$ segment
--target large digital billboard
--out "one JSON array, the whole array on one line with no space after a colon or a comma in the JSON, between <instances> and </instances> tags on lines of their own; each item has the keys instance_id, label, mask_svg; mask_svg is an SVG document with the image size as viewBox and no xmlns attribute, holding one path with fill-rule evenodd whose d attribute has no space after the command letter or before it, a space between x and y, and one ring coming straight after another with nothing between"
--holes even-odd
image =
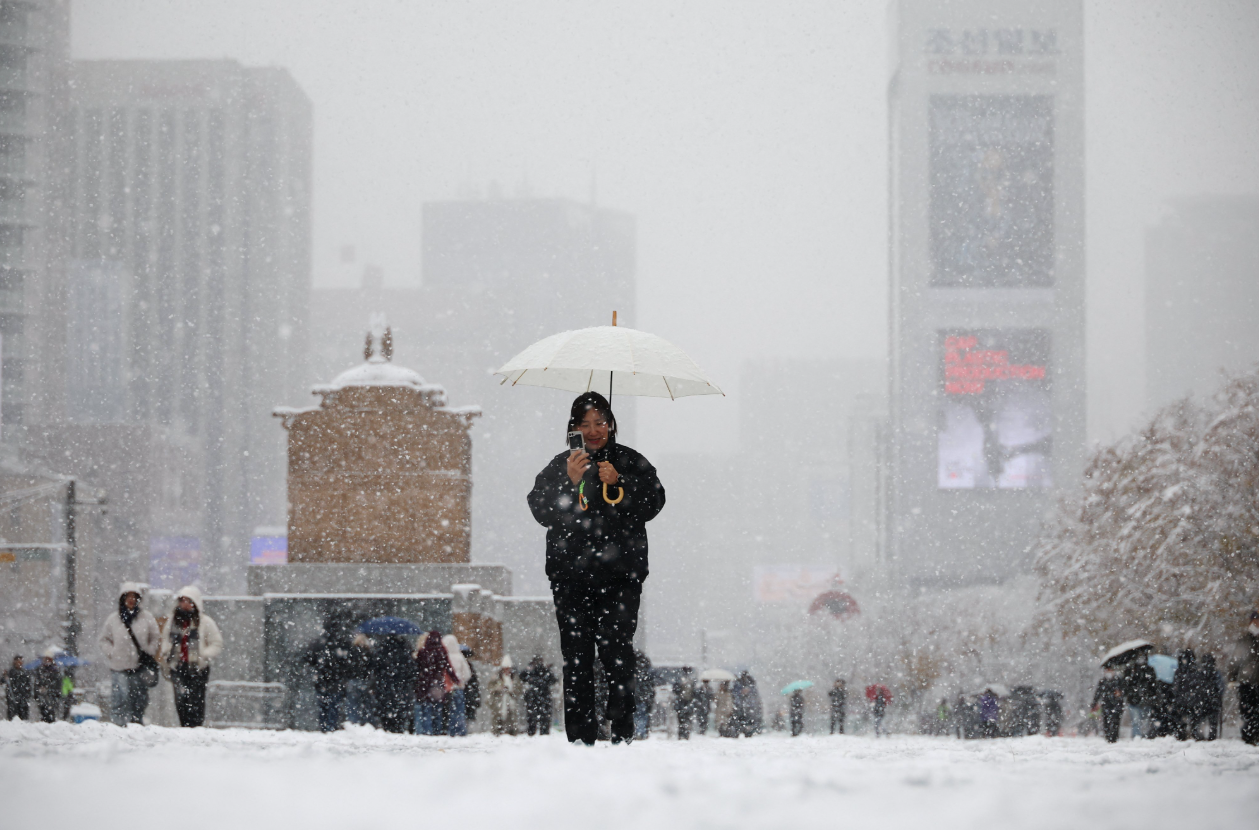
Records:
<instances>
[{"instance_id":1,"label":"large digital billboard","mask_svg":"<svg viewBox=\"0 0 1259 830\"><path fill-rule=\"evenodd\" d=\"M1053 286L1054 236L1053 99L1047 95L936 95L929 98L931 285L939 287L1011 288Z\"/></svg>"},{"instance_id":2,"label":"large digital billboard","mask_svg":"<svg viewBox=\"0 0 1259 830\"><path fill-rule=\"evenodd\" d=\"M938 487L944 489L1014 489L1052 486L1052 411L1050 367L1051 337L1046 329L948 330L940 333L941 353L938 422Z\"/></svg>"}]
</instances>

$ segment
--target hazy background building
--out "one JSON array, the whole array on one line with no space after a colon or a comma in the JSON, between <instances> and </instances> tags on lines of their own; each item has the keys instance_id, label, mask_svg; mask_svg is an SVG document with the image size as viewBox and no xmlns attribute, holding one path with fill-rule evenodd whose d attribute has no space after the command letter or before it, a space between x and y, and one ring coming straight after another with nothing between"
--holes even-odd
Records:
<instances>
[{"instance_id":1,"label":"hazy background building","mask_svg":"<svg viewBox=\"0 0 1259 830\"><path fill-rule=\"evenodd\" d=\"M176 498L187 492L195 515L159 513L145 551L128 553L151 558L150 576L157 583L194 576L214 592L242 587L252 528L284 523L284 440L269 414L278 397L296 398L309 384L305 354L310 267L311 103L284 69L244 67L233 61L86 61L73 64L69 110L64 120L68 264L63 337L65 353L64 430L50 429L57 451L87 467L94 464L76 445L74 425L143 427L192 466Z\"/></svg>"},{"instance_id":2,"label":"hazy background building","mask_svg":"<svg viewBox=\"0 0 1259 830\"><path fill-rule=\"evenodd\" d=\"M1222 372L1237 373L1251 369L1259 359L1259 196L1205 196L1173 200L1165 217L1146 232L1145 337L1147 405L1151 411L1187 395L1208 393L1220 385Z\"/></svg>"},{"instance_id":3,"label":"hazy background building","mask_svg":"<svg viewBox=\"0 0 1259 830\"><path fill-rule=\"evenodd\" d=\"M904 583L941 585L1002 580L1026 568L1026 551L1047 511L1080 474L1085 443L1083 19L1080 2L1037 4L973 0L948 4L903 0L895 4L890 95L891 300L890 496L888 522L892 568Z\"/></svg>"}]
</instances>

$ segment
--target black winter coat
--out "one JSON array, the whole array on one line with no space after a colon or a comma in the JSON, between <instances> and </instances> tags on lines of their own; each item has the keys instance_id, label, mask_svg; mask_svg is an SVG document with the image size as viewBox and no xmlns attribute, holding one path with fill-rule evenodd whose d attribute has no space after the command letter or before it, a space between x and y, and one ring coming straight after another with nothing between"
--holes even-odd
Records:
<instances>
[{"instance_id":1,"label":"black winter coat","mask_svg":"<svg viewBox=\"0 0 1259 830\"><path fill-rule=\"evenodd\" d=\"M665 503L665 491L653 466L639 452L609 440L608 445L593 454L583 480L588 509L581 510L577 489L567 475L568 449L560 453L539 473L527 502L536 521L547 528L546 574L553 583L573 582L598 585L642 582L648 574L648 545L645 524L659 514ZM617 505L608 504L603 497L597 463L610 460L619 475L618 484L608 486L608 498L617 499L618 487L623 488L623 496Z\"/></svg>"}]
</instances>

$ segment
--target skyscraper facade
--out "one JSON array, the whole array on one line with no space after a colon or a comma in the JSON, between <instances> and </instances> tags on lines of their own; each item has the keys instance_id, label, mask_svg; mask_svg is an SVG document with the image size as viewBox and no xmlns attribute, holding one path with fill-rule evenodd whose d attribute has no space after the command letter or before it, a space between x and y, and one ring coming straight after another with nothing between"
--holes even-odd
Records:
<instances>
[{"instance_id":1,"label":"skyscraper facade","mask_svg":"<svg viewBox=\"0 0 1259 830\"><path fill-rule=\"evenodd\" d=\"M1028 547L1061 489L1072 484L1082 467L1084 443L1083 31L1080 3L900 0L893 6L893 71L890 86L891 331L888 534L893 574L907 584L938 585L1000 581L1026 569Z\"/></svg>"},{"instance_id":2,"label":"skyscraper facade","mask_svg":"<svg viewBox=\"0 0 1259 830\"><path fill-rule=\"evenodd\" d=\"M21 443L21 424L42 418L47 405L60 403L56 394L51 401L43 394L49 384L60 386L60 353L46 351L44 338L49 326L59 326L62 318L45 310L57 304L56 288L61 284L64 263L61 239L58 174L60 170L58 119L64 108L69 62L69 3L64 0L35 0L19 2L0 2L0 420L0 434L7 443Z\"/></svg>"},{"instance_id":3,"label":"skyscraper facade","mask_svg":"<svg viewBox=\"0 0 1259 830\"><path fill-rule=\"evenodd\" d=\"M1189 394L1208 395L1222 383L1224 372L1238 373L1254 369L1259 360L1259 215L1259 197L1234 195L1185 198L1174 201L1166 215L1146 233L1145 327L1147 404L1151 411Z\"/></svg>"},{"instance_id":4,"label":"skyscraper facade","mask_svg":"<svg viewBox=\"0 0 1259 830\"><path fill-rule=\"evenodd\" d=\"M66 146L67 276L65 294L65 420L80 424L151 424L197 459L202 519L175 544L154 539L155 562L175 547L181 560L199 560L199 579L214 591L242 588L252 528L284 523L284 441L269 415L275 401L297 399L309 386L305 363L310 274L311 104L286 70L248 67L225 61L87 61L73 63L69 108L63 129Z\"/></svg>"}]
</instances>

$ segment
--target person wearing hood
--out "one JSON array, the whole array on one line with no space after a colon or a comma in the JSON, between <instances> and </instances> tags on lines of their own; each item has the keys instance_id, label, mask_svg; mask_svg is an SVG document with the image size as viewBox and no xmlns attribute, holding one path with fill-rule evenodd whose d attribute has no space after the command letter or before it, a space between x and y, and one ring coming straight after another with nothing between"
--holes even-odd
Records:
<instances>
[{"instance_id":1,"label":"person wearing hood","mask_svg":"<svg viewBox=\"0 0 1259 830\"><path fill-rule=\"evenodd\" d=\"M594 666L596 655L605 667L608 699L607 714L614 742L629 742L634 736L634 656L633 647L643 582L648 574L647 524L665 507L665 492L654 468L643 455L617 441L616 419L606 398L591 391L576 398L569 412L568 431L582 433L583 449L566 450L554 457L538 475L527 502L536 521L547 528L546 573L551 583L564 661L563 678L566 733L569 741L593 745L598 736Z\"/></svg>"},{"instance_id":2,"label":"person wearing hood","mask_svg":"<svg viewBox=\"0 0 1259 830\"><path fill-rule=\"evenodd\" d=\"M15 655L11 666L6 675L6 719L11 720L15 718L22 720L30 720L30 703L32 695L32 676L24 667L21 655Z\"/></svg>"},{"instance_id":3,"label":"person wearing hood","mask_svg":"<svg viewBox=\"0 0 1259 830\"><path fill-rule=\"evenodd\" d=\"M414 654L416 665L414 719L414 733L418 735L434 735L441 734L442 715L446 698L457 682L440 631L432 630L420 637Z\"/></svg>"},{"instance_id":4,"label":"person wearing hood","mask_svg":"<svg viewBox=\"0 0 1259 830\"><path fill-rule=\"evenodd\" d=\"M519 734L519 711L522 691L520 682L514 675L510 656L505 655L502 659L498 673L486 686L487 703L491 717L491 733L497 736L505 734L514 736Z\"/></svg>"},{"instance_id":5,"label":"person wearing hood","mask_svg":"<svg viewBox=\"0 0 1259 830\"><path fill-rule=\"evenodd\" d=\"M1227 672L1229 681L1237 684L1237 692L1241 721L1241 737L1244 742L1251 745L1259 744L1259 611L1251 611L1248 616L1248 627L1233 645L1229 659Z\"/></svg>"},{"instance_id":6,"label":"person wearing hood","mask_svg":"<svg viewBox=\"0 0 1259 830\"><path fill-rule=\"evenodd\" d=\"M469 678L466 683L464 693L466 720L470 722L475 721L481 704L481 691L480 682L473 661L475 655L470 647L466 645L460 645L460 651L466 662L468 668Z\"/></svg>"},{"instance_id":7,"label":"person wearing hood","mask_svg":"<svg viewBox=\"0 0 1259 830\"><path fill-rule=\"evenodd\" d=\"M552 688L557 681L552 669L545 664L541 655L535 655L528 667L520 673L519 679L524 685L524 699L526 718L526 731L529 736L549 734L552 720Z\"/></svg>"},{"instance_id":8,"label":"person wearing hood","mask_svg":"<svg viewBox=\"0 0 1259 830\"><path fill-rule=\"evenodd\" d=\"M32 672L33 692L42 722L55 723L62 715L64 693L63 682L65 677L61 667L57 665L56 659L61 651L55 647L49 647L43 654L39 665Z\"/></svg>"},{"instance_id":9,"label":"person wearing hood","mask_svg":"<svg viewBox=\"0 0 1259 830\"><path fill-rule=\"evenodd\" d=\"M751 675L749 671L745 669L739 675L733 688L735 700L736 718L739 725L739 730L742 735L749 738L761 732L763 727L763 706L755 679Z\"/></svg>"},{"instance_id":10,"label":"person wearing hood","mask_svg":"<svg viewBox=\"0 0 1259 830\"><path fill-rule=\"evenodd\" d=\"M147 667L152 672L161 640L159 628L153 615L141 607L142 586L133 582L123 582L120 588L117 608L104 620L98 640L99 645L111 672L111 720L116 724L141 723L149 701L149 684L142 669Z\"/></svg>"},{"instance_id":11,"label":"person wearing hood","mask_svg":"<svg viewBox=\"0 0 1259 830\"><path fill-rule=\"evenodd\" d=\"M174 609L162 632L158 660L164 674L172 683L177 714L181 727L198 727L204 725L206 704L206 690L212 663L222 651L223 639L216 622L203 611L201 590L193 586L185 586L176 595Z\"/></svg>"}]
</instances>

